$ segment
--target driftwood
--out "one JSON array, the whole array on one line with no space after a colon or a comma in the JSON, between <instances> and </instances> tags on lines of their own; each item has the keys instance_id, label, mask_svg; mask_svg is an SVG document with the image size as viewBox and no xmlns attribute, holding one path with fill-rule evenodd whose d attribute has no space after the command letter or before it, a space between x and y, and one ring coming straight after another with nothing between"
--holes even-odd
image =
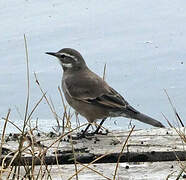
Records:
<instances>
[{"instance_id":1,"label":"driftwood","mask_svg":"<svg viewBox=\"0 0 186 180\"><path fill-rule=\"evenodd\" d=\"M67 164L74 164L74 156L75 154L76 161L82 163L91 163L93 160L96 163L117 163L122 148L128 136L129 132L123 131L114 131L106 136L102 135L95 136L90 139L83 139L71 140L66 137L65 136L66 140L61 138L58 145L54 144L53 146L49 146L60 136L49 138L43 135L43 136L34 137L38 143L34 143L34 151L35 157L30 155L31 149L26 151L22 153L20 158L15 158L14 156L17 151L18 145L18 141L14 141L10 140L5 144L7 149L11 148L11 152L5 159L6 153L0 157L0 163L2 164L3 158L6 165L9 165L10 161L12 165L31 165L33 162L35 165L46 164L44 165ZM161 128L159 129L155 129L147 130L137 130L133 132L128 141L122 153L120 158L120 162L152 162L175 161L177 160L182 161L186 161L185 143L174 129L165 129ZM72 145L73 143L74 153L72 150ZM46 153L43 153L45 149L47 149ZM12 158L15 159L11 162ZM51 147L48 150L47 147ZM4 152L10 152L9 150ZM41 156L42 154L42 158L38 158ZM95 159L99 158L99 160Z\"/></svg>"},{"instance_id":2,"label":"driftwood","mask_svg":"<svg viewBox=\"0 0 186 180\"><path fill-rule=\"evenodd\" d=\"M168 161L176 161L174 160L185 161L186 159L186 151L166 152L157 152L154 151L150 152L139 152L141 153L134 152L122 153L121 155L120 162L149 162ZM43 164L47 165L64 164L73 164L74 162L74 154L72 153L65 153L67 154L63 154L54 156L47 156L43 158L42 162L41 164L41 160L37 157L34 157L34 161L33 162L33 157L20 157L19 161L15 159L12 164L13 165L30 165L34 162L35 165L39 165ZM120 153L112 153L107 155L101 154L84 153L80 153L76 155L76 161L82 163L90 163L101 156L105 156L102 158L95 162L97 163L117 163ZM6 162L7 166L12 159L12 157L8 157L5 162Z\"/></svg>"}]
</instances>

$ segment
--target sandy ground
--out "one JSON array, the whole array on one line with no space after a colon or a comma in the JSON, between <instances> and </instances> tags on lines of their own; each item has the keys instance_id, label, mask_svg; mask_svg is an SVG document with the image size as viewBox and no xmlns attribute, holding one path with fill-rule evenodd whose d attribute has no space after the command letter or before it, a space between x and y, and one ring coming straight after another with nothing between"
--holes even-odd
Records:
<instances>
[{"instance_id":1,"label":"sandy ground","mask_svg":"<svg viewBox=\"0 0 186 180\"><path fill-rule=\"evenodd\" d=\"M119 166L117 173L116 179L121 180L165 180L169 176L168 180L175 180L178 176L181 170L180 168L180 164L177 162L156 162L154 163L135 163L137 164L131 163L120 163ZM81 180L98 180L113 179L115 170L116 164L112 164L108 163L109 164L96 164L89 166L92 170L87 168L83 169L78 175L78 179ZM49 166L48 169L52 168L51 169L50 174L52 178L52 180L66 180L70 178L74 175L75 171L75 166L73 165L58 165L60 166L54 165L56 166ZM40 166L36 166L35 171L36 175ZM7 173L4 173L3 178L4 179L6 179ZM84 166L78 165L78 170L82 168ZM182 174L182 177L179 179L184 179ZM72 179L76 179L75 175ZM183 176L186 177L186 174ZM47 176L44 178L47 179ZM185 163L186 165L186 162L181 162ZM98 171L96 172L93 171Z\"/></svg>"}]
</instances>

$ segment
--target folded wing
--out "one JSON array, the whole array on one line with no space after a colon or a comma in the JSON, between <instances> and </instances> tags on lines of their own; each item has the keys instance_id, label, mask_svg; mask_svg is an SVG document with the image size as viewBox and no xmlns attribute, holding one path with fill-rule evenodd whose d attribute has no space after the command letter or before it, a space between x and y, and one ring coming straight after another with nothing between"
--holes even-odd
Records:
<instances>
[{"instance_id":1,"label":"folded wing","mask_svg":"<svg viewBox=\"0 0 186 180\"><path fill-rule=\"evenodd\" d=\"M119 93L109 86L108 87L107 83L97 76L94 76L94 78L90 78L85 76L82 78L80 78L80 81L75 80L71 79L67 79L64 81L67 92L69 96L73 98L84 102L106 107L109 108L113 109L115 111L124 110L129 111L134 113L138 113L139 112L129 105L129 104Z\"/></svg>"}]
</instances>

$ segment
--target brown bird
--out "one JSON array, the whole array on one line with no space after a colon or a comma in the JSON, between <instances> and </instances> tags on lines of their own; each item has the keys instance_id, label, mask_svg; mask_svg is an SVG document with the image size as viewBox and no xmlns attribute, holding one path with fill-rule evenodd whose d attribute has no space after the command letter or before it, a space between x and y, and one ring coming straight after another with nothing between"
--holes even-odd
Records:
<instances>
[{"instance_id":1,"label":"brown bird","mask_svg":"<svg viewBox=\"0 0 186 180\"><path fill-rule=\"evenodd\" d=\"M100 124L94 133L98 133L99 129L106 119L108 117L117 117L122 116L124 117L138 120L144 123L146 123L156 127L164 127L162 123L146 115L141 113L135 109L131 106L129 104L118 92L111 87L100 77L89 69L86 64L81 54L77 51L73 49L69 48L64 48L57 52L47 52L45 53L57 57L59 61L62 66L64 72L62 82L62 88L66 99L70 106L74 108L77 112L83 116L88 120L89 124L84 131L83 134L85 134L91 124L97 120L103 119Z\"/></svg>"}]
</instances>

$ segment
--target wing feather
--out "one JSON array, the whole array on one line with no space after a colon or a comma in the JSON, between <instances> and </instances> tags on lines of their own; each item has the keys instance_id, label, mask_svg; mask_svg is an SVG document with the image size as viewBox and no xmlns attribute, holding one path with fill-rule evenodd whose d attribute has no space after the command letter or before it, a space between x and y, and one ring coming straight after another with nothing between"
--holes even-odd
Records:
<instances>
[{"instance_id":1,"label":"wing feather","mask_svg":"<svg viewBox=\"0 0 186 180\"><path fill-rule=\"evenodd\" d=\"M87 77L85 76L78 81L74 79L68 79L68 78L64 80L64 84L66 89L66 91L70 97L80 101L82 101L86 103L93 104L110 108L117 109L126 109L135 112L139 112L132 108L126 100L116 91L112 88L104 81L98 76L97 75L90 78L90 76Z\"/></svg>"}]
</instances>

